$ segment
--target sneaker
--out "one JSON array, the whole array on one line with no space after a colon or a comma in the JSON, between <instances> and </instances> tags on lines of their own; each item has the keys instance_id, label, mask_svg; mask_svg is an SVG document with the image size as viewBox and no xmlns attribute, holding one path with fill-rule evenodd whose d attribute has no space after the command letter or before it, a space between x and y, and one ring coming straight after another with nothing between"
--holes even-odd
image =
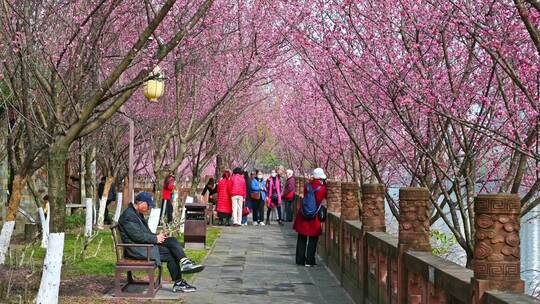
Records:
<instances>
[{"instance_id":1,"label":"sneaker","mask_svg":"<svg viewBox=\"0 0 540 304\"><path fill-rule=\"evenodd\" d=\"M306 264L305 267L310 268L315 266L316 265Z\"/></svg>"},{"instance_id":2,"label":"sneaker","mask_svg":"<svg viewBox=\"0 0 540 304\"><path fill-rule=\"evenodd\" d=\"M264 222L260 222L259 225L261 226L265 226L265 223Z\"/></svg>"},{"instance_id":3,"label":"sneaker","mask_svg":"<svg viewBox=\"0 0 540 304\"><path fill-rule=\"evenodd\" d=\"M188 259L187 259L182 262L181 263L181 272L184 273L195 273L199 272L203 270L205 266L203 265L197 264L192 261Z\"/></svg>"},{"instance_id":4,"label":"sneaker","mask_svg":"<svg viewBox=\"0 0 540 304\"><path fill-rule=\"evenodd\" d=\"M184 293L195 292L197 288L189 284L184 280L183 279L174 283L173 288L173 292L182 292Z\"/></svg>"},{"instance_id":5,"label":"sneaker","mask_svg":"<svg viewBox=\"0 0 540 304\"><path fill-rule=\"evenodd\" d=\"M258 222L254 222L253 225L253 226L257 226L260 224Z\"/></svg>"},{"instance_id":6,"label":"sneaker","mask_svg":"<svg viewBox=\"0 0 540 304\"><path fill-rule=\"evenodd\" d=\"M284 226L284 225L283 221L279 220L281 221L278 221L278 223L280 226Z\"/></svg>"}]
</instances>

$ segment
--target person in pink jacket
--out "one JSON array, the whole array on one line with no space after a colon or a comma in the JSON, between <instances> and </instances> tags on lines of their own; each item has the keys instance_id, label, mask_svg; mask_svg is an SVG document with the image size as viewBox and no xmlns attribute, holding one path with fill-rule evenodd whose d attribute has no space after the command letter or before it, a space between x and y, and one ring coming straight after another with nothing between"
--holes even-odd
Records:
<instances>
[{"instance_id":1,"label":"person in pink jacket","mask_svg":"<svg viewBox=\"0 0 540 304\"><path fill-rule=\"evenodd\" d=\"M232 218L233 226L237 227L241 226L242 214L243 203L246 198L246 184L242 168L235 168L229 184L229 193L231 197L232 203Z\"/></svg>"}]
</instances>

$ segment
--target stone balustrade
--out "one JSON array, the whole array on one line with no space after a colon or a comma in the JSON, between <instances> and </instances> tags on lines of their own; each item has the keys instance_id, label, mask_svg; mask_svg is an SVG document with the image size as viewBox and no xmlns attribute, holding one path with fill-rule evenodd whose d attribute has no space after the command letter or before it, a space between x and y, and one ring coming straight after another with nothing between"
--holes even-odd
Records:
<instances>
[{"instance_id":1,"label":"stone balustrade","mask_svg":"<svg viewBox=\"0 0 540 304\"><path fill-rule=\"evenodd\" d=\"M319 239L318 254L357 303L409 303L413 304L468 303L475 304L536 303L540 302L524 294L523 282L520 278L519 231L519 196L506 194L479 194L475 200L475 241L473 270L466 268L432 254L429 241L430 199L427 188L401 188L399 195L400 216L398 238L386 233L384 210L384 186L376 184L362 184L362 213L359 208L358 184L329 181L327 205L329 210L327 220L323 225L323 234ZM299 195L297 204L302 199Z\"/></svg>"}]
</instances>

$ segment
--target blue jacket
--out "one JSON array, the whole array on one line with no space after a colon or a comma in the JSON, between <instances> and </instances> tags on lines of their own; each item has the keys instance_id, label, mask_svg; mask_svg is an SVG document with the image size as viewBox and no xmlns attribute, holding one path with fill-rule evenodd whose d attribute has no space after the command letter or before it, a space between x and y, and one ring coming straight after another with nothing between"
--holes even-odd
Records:
<instances>
[{"instance_id":1,"label":"blue jacket","mask_svg":"<svg viewBox=\"0 0 540 304\"><path fill-rule=\"evenodd\" d=\"M253 178L251 184L251 192L261 192L261 198L264 202L266 198L266 191L265 193L266 187L265 188L266 183L264 181L260 181L256 178Z\"/></svg>"}]
</instances>

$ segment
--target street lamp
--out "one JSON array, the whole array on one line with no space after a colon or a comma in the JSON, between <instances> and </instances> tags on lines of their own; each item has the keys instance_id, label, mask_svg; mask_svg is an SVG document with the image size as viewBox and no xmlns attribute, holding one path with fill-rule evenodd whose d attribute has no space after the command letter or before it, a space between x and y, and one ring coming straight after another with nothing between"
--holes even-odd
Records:
<instances>
[{"instance_id":1,"label":"street lamp","mask_svg":"<svg viewBox=\"0 0 540 304\"><path fill-rule=\"evenodd\" d=\"M164 75L159 66L156 66L150 74L149 76L153 78L145 82L144 87L143 93L146 98L152 102L156 102L163 95L164 91ZM134 122L132 118L128 118L129 124L129 161L128 172L129 190L130 200L134 199L134 134Z\"/></svg>"},{"instance_id":2,"label":"street lamp","mask_svg":"<svg viewBox=\"0 0 540 304\"><path fill-rule=\"evenodd\" d=\"M162 97L164 90L164 76L159 66L156 66L153 70L149 76L153 78L145 82L144 89L144 95L149 101L153 102L157 102L158 98Z\"/></svg>"}]
</instances>

